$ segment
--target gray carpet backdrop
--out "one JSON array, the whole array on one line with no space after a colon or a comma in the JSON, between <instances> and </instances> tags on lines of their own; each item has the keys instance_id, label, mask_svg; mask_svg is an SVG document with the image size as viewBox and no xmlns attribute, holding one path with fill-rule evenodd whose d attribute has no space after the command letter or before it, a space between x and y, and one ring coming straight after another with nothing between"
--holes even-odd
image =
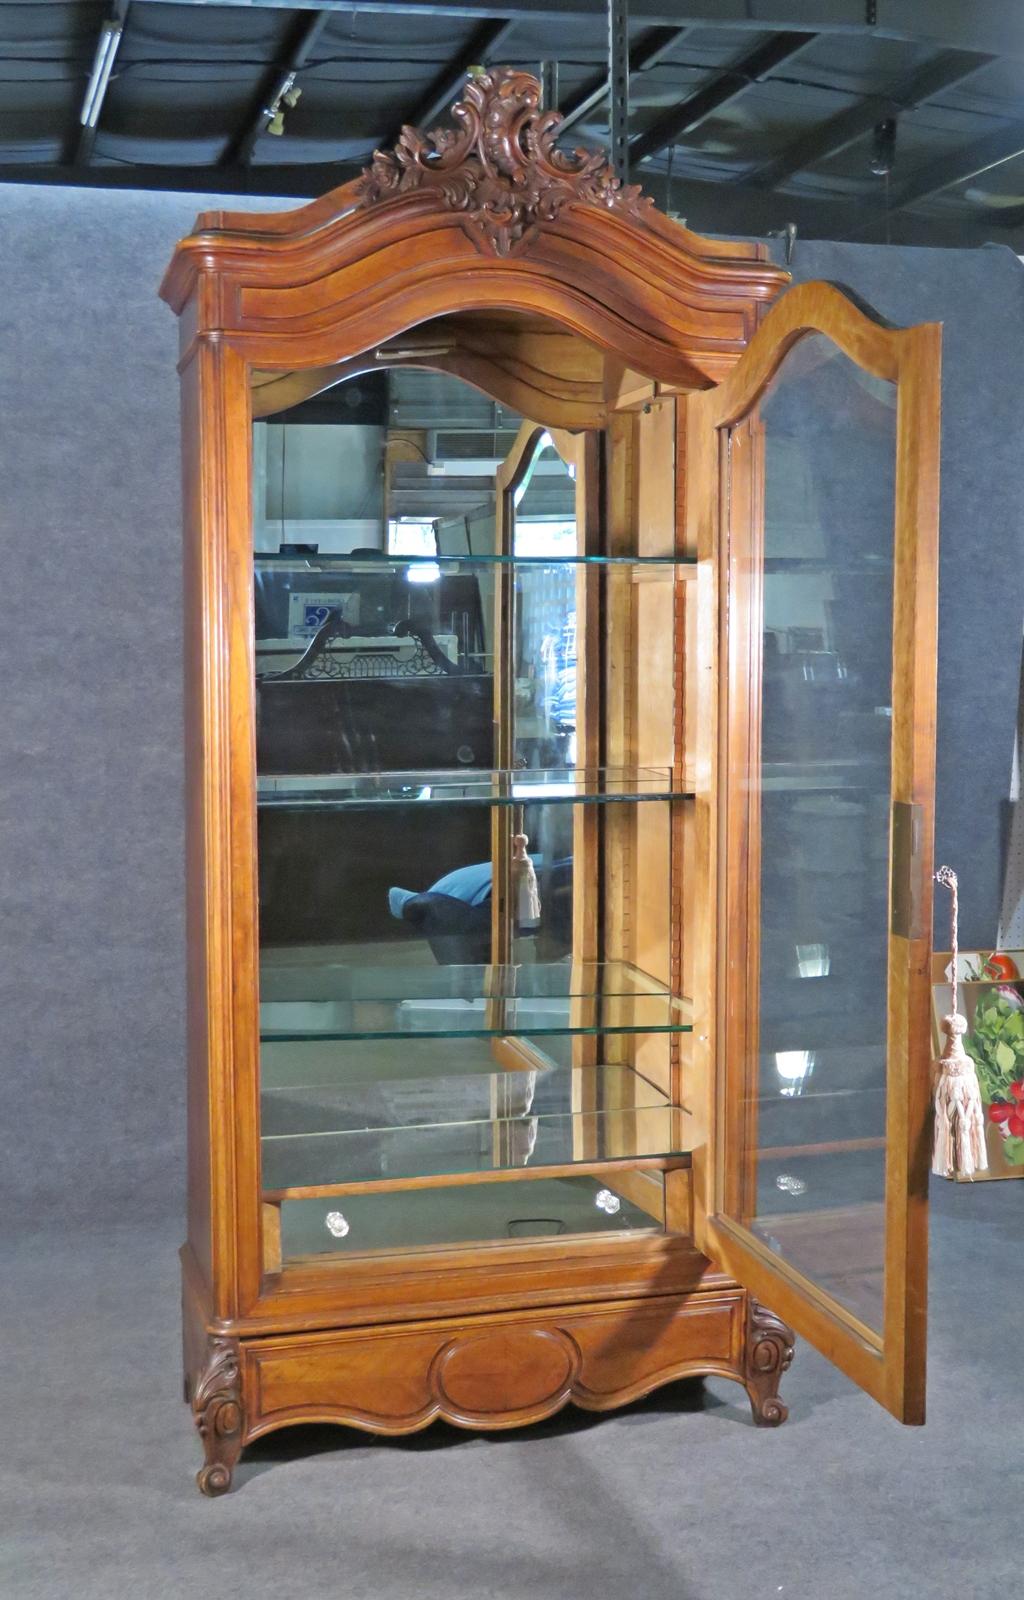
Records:
<instances>
[{"instance_id":1,"label":"gray carpet backdrop","mask_svg":"<svg viewBox=\"0 0 1024 1600\"><path fill-rule=\"evenodd\" d=\"M180 510L175 319L155 293L175 240L188 230L205 197L0 186L0 408L2 596L0 746L0 927L0 1085L4 1147L0 1184L5 1216L140 1220L181 1211L183 1179L183 943ZM1024 269L1007 249L962 252L798 243L793 268L797 278L825 276L847 283L896 322L938 318L946 323L938 852L962 872L965 942L993 939L999 907L999 854L1015 722L1024 593L1020 507L1024 498L1024 395L1018 369L1024 334Z\"/></svg>"}]
</instances>

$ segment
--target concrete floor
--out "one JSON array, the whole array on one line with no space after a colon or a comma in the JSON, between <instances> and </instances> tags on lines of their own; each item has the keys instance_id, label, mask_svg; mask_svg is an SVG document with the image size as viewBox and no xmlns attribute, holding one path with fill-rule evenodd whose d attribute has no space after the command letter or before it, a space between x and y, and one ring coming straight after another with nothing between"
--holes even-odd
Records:
<instances>
[{"instance_id":1,"label":"concrete floor","mask_svg":"<svg viewBox=\"0 0 1024 1600\"><path fill-rule=\"evenodd\" d=\"M641 1600L939 1600L1014 1593L1020 1586L1024 1437L1021 1360L1024 1319L1024 1182L969 1188L938 1184L934 1191L929 1424L904 1430L802 1343L783 1390L792 1415L781 1431L754 1430L743 1390L724 1382L678 1386L604 1419L571 1412L521 1434L473 1437L439 1425L409 1440L381 1442L337 1429L298 1429L272 1436L243 1456L231 1496L206 1502L193 1486L200 1453L180 1392L175 1225L120 1227L93 1234L73 1214L47 1231L8 1233L0 1246L4 1332L0 1341L0 1594L7 1600L171 1600L178 1597L242 1595L245 1600L463 1600L594 1600L629 1595Z\"/></svg>"}]
</instances>

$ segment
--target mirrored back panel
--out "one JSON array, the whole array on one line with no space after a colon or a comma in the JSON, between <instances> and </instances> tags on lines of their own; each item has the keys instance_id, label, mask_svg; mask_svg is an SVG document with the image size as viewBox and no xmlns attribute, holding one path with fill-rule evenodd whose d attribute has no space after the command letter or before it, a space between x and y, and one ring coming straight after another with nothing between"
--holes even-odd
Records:
<instances>
[{"instance_id":1,"label":"mirrored back panel","mask_svg":"<svg viewBox=\"0 0 1024 1600\"><path fill-rule=\"evenodd\" d=\"M678 1041L692 1025L672 957L671 900L680 880L688 789L677 740L674 634L688 565L639 529L613 549L603 518L609 446L601 434L544 429L454 377L428 370L380 367L269 413L266 398L295 386L264 372L254 399L254 614L261 988L262 1170L269 1257L522 1237L666 1227L661 1165L688 1161L689 1120L680 1102ZM327 1225L338 1196L357 1192L360 1240ZM508 1177L549 1171L551 1192L515 1197ZM603 1168L640 1162L656 1169L607 1179Z\"/></svg>"}]
</instances>

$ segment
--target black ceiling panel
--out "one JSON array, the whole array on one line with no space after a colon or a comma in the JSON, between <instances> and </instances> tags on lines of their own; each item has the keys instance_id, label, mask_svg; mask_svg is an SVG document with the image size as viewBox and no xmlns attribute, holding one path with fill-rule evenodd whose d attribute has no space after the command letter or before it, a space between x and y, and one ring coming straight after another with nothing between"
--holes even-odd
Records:
<instances>
[{"instance_id":1,"label":"black ceiling panel","mask_svg":"<svg viewBox=\"0 0 1024 1600\"><path fill-rule=\"evenodd\" d=\"M267 3L236 5L130 0L36 3L0 3L0 179L235 189L267 194L312 193L351 174L412 117L440 117L460 75L471 62L507 61L538 73L552 62L561 106L583 105L567 139L603 147L608 140L607 31L602 6L513 5L506 11L439 2L416 10L353 4L340 9ZM839 33L835 6L818 33L803 6L800 38L730 12L731 26L700 25L716 8L672 5L633 3L629 136L641 180L667 203L700 215L696 225L730 231L748 213L752 232L791 221L831 235L848 207L852 225L883 203L887 183L869 170L873 118L897 114L896 163L887 185L901 237L933 238L936 221L959 228L970 242L1024 225L1024 158L1017 159L1013 132L1024 120L1024 72L1019 53L1002 58L999 39L979 22L972 35L969 6L957 13L908 6L905 38L881 37L859 5L844 9ZM94 137L82 137L80 115L102 26L120 13L125 24ZM296 62L297 104L284 108L283 134L267 131L287 74Z\"/></svg>"}]
</instances>

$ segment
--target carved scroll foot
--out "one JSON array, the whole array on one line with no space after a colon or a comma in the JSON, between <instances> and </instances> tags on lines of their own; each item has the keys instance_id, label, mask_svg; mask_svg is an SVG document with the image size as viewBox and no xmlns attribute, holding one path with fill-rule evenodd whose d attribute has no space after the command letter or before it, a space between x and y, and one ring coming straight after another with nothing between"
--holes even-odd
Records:
<instances>
[{"instance_id":1,"label":"carved scroll foot","mask_svg":"<svg viewBox=\"0 0 1024 1600\"><path fill-rule=\"evenodd\" d=\"M755 1423L761 1426L779 1426L788 1418L788 1408L779 1397L778 1390L782 1376L791 1364L794 1352L794 1334L783 1321L753 1298L748 1298L747 1341L745 1355L745 1385L750 1400Z\"/></svg>"},{"instance_id":2,"label":"carved scroll foot","mask_svg":"<svg viewBox=\"0 0 1024 1600\"><path fill-rule=\"evenodd\" d=\"M233 1471L242 1450L243 1421L238 1346L234 1340L213 1337L209 1342L206 1361L194 1384L191 1401L193 1414L205 1451L205 1463L197 1475L197 1484L202 1493L211 1497L226 1493L231 1487Z\"/></svg>"}]
</instances>

